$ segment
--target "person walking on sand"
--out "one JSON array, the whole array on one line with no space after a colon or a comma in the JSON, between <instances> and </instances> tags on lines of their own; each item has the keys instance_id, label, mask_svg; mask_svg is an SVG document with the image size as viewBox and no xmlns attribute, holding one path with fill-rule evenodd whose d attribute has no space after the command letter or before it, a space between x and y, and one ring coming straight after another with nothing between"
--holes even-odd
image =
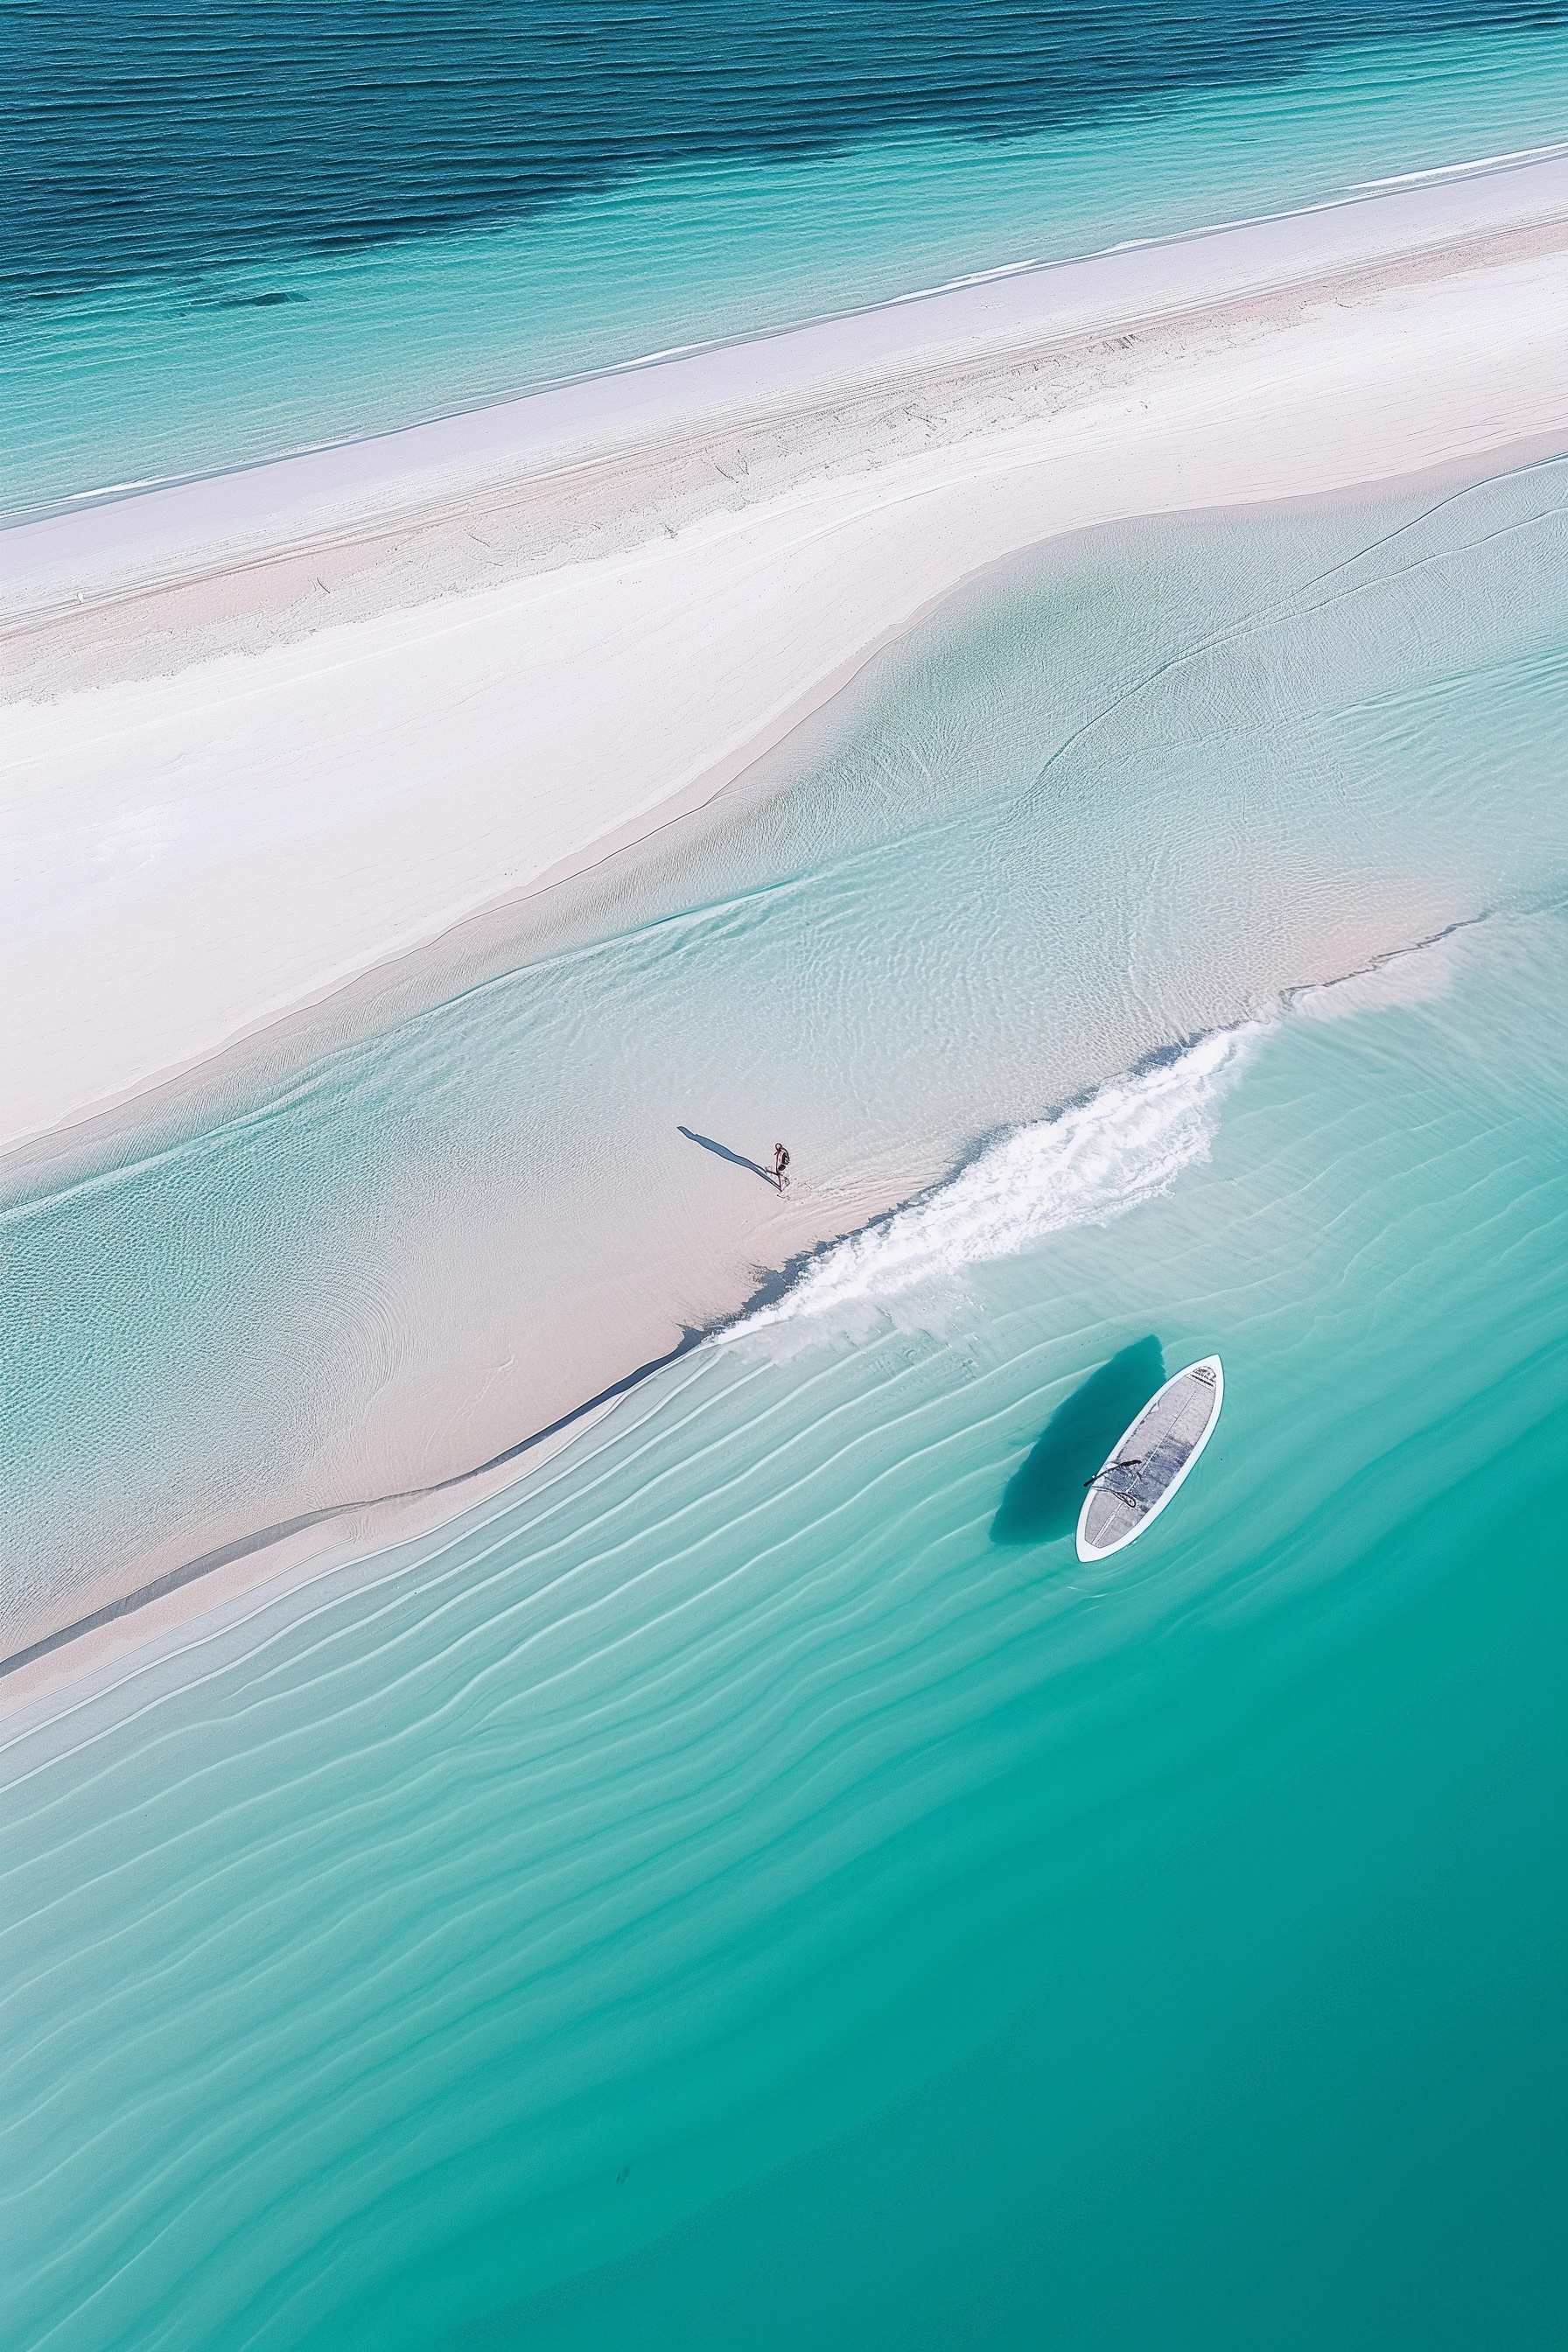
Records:
<instances>
[{"instance_id":1,"label":"person walking on sand","mask_svg":"<svg viewBox=\"0 0 1568 2352\"><path fill-rule=\"evenodd\" d=\"M790 1162L790 1152L782 1142L775 1142L773 1175L778 1191L782 1193L788 1181L786 1172Z\"/></svg>"}]
</instances>

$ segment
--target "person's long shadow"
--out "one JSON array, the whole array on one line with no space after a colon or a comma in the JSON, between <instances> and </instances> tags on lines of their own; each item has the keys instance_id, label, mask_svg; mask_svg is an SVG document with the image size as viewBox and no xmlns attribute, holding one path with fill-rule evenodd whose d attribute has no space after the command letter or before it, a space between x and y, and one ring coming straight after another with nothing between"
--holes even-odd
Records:
<instances>
[{"instance_id":1,"label":"person's long shadow","mask_svg":"<svg viewBox=\"0 0 1568 2352\"><path fill-rule=\"evenodd\" d=\"M725 1160L756 1174L773 1189L776 1188L773 1171L749 1158L736 1152L719 1142L678 1123L678 1130L683 1137Z\"/></svg>"},{"instance_id":2,"label":"person's long shadow","mask_svg":"<svg viewBox=\"0 0 1568 2352\"><path fill-rule=\"evenodd\" d=\"M1152 1334L1120 1350L1057 1408L1024 1464L1008 1482L992 1526L991 1539L997 1544L1036 1544L1070 1533L1076 1525L1087 1486L1102 1465L1114 1444L1149 1398L1163 1384L1165 1376L1161 1342Z\"/></svg>"}]
</instances>

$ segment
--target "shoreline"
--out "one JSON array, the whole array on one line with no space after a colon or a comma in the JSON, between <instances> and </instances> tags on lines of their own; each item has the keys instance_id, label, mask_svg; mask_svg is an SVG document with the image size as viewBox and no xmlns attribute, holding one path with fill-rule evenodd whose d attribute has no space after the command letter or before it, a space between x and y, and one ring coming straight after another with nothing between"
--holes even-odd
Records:
<instances>
[{"instance_id":1,"label":"shoreline","mask_svg":"<svg viewBox=\"0 0 1568 2352\"><path fill-rule=\"evenodd\" d=\"M595 1322L595 1378L552 1402L548 1425L542 1413L521 1423L533 1433L519 1440L507 1432L497 1451L477 1446L469 1463L422 1484L409 1478L377 1491L352 1483L346 1493L237 1535L219 1525L195 1558L177 1536L122 1562L121 1576L98 1579L80 1622L71 1620L21 1643L15 1673L0 1672L19 1704L58 1679L73 1680L104 1656L138 1646L157 1631L280 1576L314 1576L344 1560L447 1525L546 1463L644 1380L763 1303L820 1251L883 1222L958 1173L993 1129L973 1130L955 1159L921 1166L918 1150L868 1187L863 1175L847 1187L828 1170L826 1184L804 1187L786 1205L769 1194L765 1220L743 1199L739 1224L727 1201L721 1220L704 1227L707 1262L700 1267L689 1246L683 1273L675 1251L676 1292L662 1300L645 1299L675 1343L624 1317ZM1468 927L1473 917L1419 893L1362 910L1359 929L1333 943L1315 938L1284 986L1286 998L1407 955L1439 933ZM169 1134L148 1136L149 1101L141 1095L74 1136L70 1152L86 1163L68 1172L56 1164L47 1180L20 1195L43 1200L119 1158L106 1149L114 1133L161 1157L175 1129L207 1128L225 1109L210 1099L214 1065L194 1072L194 1095L174 1082L156 1109ZM272 1056L274 1083L285 1087L305 1065L298 1014L250 1044ZM1448 466L1426 477L1426 488L1444 492L1423 513L1443 506L1468 483L1505 478ZM411 981L395 968L366 975L362 985L379 990L401 978L410 996L405 1013L423 1013L443 992ZM490 943L488 973L458 975L477 990L519 968L515 936ZM1351 493L1273 501L1254 511L1281 514L1363 506ZM385 1003L359 1007L361 1018L336 1022L332 1046L386 1027ZM224 1076L237 1106L257 1101L255 1064L242 1052ZM1117 527L1098 524L1048 547L1070 574L1076 556ZM752 778L760 806L791 783L789 762L782 774ZM642 886L649 844L643 840L622 853L627 875ZM968 587L980 594L1013 572L1016 558L1002 558ZM595 940L616 934L591 905L584 935ZM552 961L561 940L550 938L523 961ZM537 894L505 910L515 917L538 908ZM38 1159L59 1160L64 1140L56 1137ZM649 1200L660 1215L671 1205L658 1184ZM833 730L837 714L823 709L811 720ZM1110 1081L1104 1070L1084 1079L1089 1092ZM1407 499L1400 500L1398 530L1410 527ZM679 1294L695 1281L705 1294L700 1301ZM1049 1108L1024 1112L1026 1124L1052 1116ZM702 1202L701 1217L713 1220L717 1198ZM343 1465L324 1465L331 1487ZM570 910L556 924L570 929ZM1349 947L1353 962L1336 960ZM1511 472L1532 470L1527 459Z\"/></svg>"},{"instance_id":2,"label":"shoreline","mask_svg":"<svg viewBox=\"0 0 1568 2352\"><path fill-rule=\"evenodd\" d=\"M319 546L127 593L12 634L37 686L43 642L62 690L12 700L23 850L11 994L21 1050L0 1161L23 1197L46 1195L116 1142L195 1119L322 1051L429 1009L528 961L527 944L600 924L617 887L636 891L747 791L764 797L846 689L929 614L1019 561L1062 557L1117 526L1443 494L1568 450L1556 323L1568 286L1568 160L1549 217L1090 330L922 348L919 364L834 380L809 402L762 404L443 507L407 562L393 536L332 541L345 566L321 625L290 602L294 571L324 562ZM742 1309L761 1274L879 1217L939 1178L947 1148L831 1165L786 1203L721 1197L702 1155L664 1171L597 1280L619 1303L562 1324L559 1300L510 1328L542 1361L451 1409L414 1444L416 1394L380 1396L374 1430L335 1429L266 1508L199 1529L190 1509L81 1591L93 1654L137 1643L112 1588L145 1589L159 1624L208 1606L209 1572L237 1591L282 1572L274 1536L305 1567L408 1514L436 1526L547 1458L651 1365ZM1305 983L1455 913L1439 892L1357 904L1290 953ZM449 578L434 554L510 520L514 535L483 577L470 543ZM69 1628L37 1634L49 1655L77 1654ZM706 1125L716 1113L697 1096L674 1106Z\"/></svg>"},{"instance_id":3,"label":"shoreline","mask_svg":"<svg viewBox=\"0 0 1568 2352\"><path fill-rule=\"evenodd\" d=\"M343 1499L232 1540L161 1573L0 1657L0 1722L47 1703L87 1676L101 1675L204 1618L221 1618L236 1602L259 1608L332 1574L386 1560L405 1545L457 1529L489 1504L505 1507L512 1490L594 1429L649 1381L710 1345L731 1343L776 1321L804 1277L843 1249L863 1245L900 1220L926 1211L994 1151L1028 1129L1049 1129L1142 1079L1152 1078L1196 1045L1274 1026L1289 1016L1330 1018L1342 994L1350 1011L1440 993L1447 982L1444 954L1491 919L1485 913L1458 919L1436 933L1377 950L1351 970L1293 983L1280 991L1273 1006L1212 1032L1156 1048L1137 1064L1037 1112L1023 1127L973 1136L942 1171L847 1227L824 1231L754 1281L749 1294L700 1328L688 1328L668 1352L639 1366L494 1457L423 1487L369 1498Z\"/></svg>"},{"instance_id":4,"label":"shoreline","mask_svg":"<svg viewBox=\"0 0 1568 2352\"><path fill-rule=\"evenodd\" d=\"M574 445L583 436L584 413L636 431L681 409L712 407L722 379L705 385L700 377L729 355L746 355L744 395L757 392L757 355L773 345L805 353L835 335L849 343L858 330L885 330L901 310L913 310L921 324L956 297L971 298L1006 280L1019 280L1044 295L1046 315L1072 314L1072 296L1060 302L1060 290L1130 254L1162 254L1245 233L1277 233L1333 213L1357 219L1367 204L1387 208L1388 197L1427 197L1458 190L1448 225L1425 206L1419 226L1411 220L1410 245L1433 245L1445 234L1468 236L1487 224L1527 219L1528 205L1468 205L1462 192L1471 184L1503 185L1515 174L1534 174L1568 159L1568 139L1352 184L1314 203L1097 247L1052 262L1027 257L839 310L823 310L776 327L654 351L578 374L552 377L437 413L415 424L318 442L226 468L104 484L48 506L24 508L0 519L0 546L7 546L7 535L49 530L59 522L126 508L146 530L146 503L259 478L288 480L281 469L305 471L336 457L364 465L364 480L376 486L376 457L385 460L385 480L429 467L444 437L463 441L463 425L478 426L479 442L510 457ZM626 394L641 375L676 391L672 408L656 395L642 417ZM914 348L984 330L991 321L954 319L945 331L914 335ZM1399 236L1389 242L1387 209L1383 209L1378 253L1400 252ZM776 392L808 380L786 366ZM899 354L895 331L880 352L888 359ZM1342 258L1356 257L1356 241L1352 235ZM1132 315L1151 315L1147 301L1134 302ZM623 414L615 420L616 393L623 394Z\"/></svg>"},{"instance_id":5,"label":"shoreline","mask_svg":"<svg viewBox=\"0 0 1568 2352\"><path fill-rule=\"evenodd\" d=\"M1049 549L1066 562L1106 534L1143 519L1135 516L1089 523L990 560L935 594L902 624L846 662L842 673L754 745L722 783L678 795L644 824L634 821L513 894L459 915L441 930L338 981L280 1013L264 1014L215 1048L88 1108L79 1117L0 1149L0 1188L10 1202L26 1201L75 1181L75 1173L164 1130L174 1133L224 1116L328 1053L353 1045L553 950L561 933L575 938L617 880L637 875L686 821L700 818L754 782L765 793L776 788L770 773L890 649L945 606ZM1240 509L1218 505L1178 510L1190 522L1238 511L1262 518L1430 493L1454 494L1568 457L1567 424L1559 431L1532 436L1486 453L1482 461L1454 459L1401 476L1248 501Z\"/></svg>"},{"instance_id":6,"label":"shoreline","mask_svg":"<svg viewBox=\"0 0 1568 2352\"><path fill-rule=\"evenodd\" d=\"M833 380L809 403L761 400L665 435L460 496L422 530L398 521L122 595L111 586L112 542L91 552L103 598L5 631L14 805L26 879L5 982L35 1048L16 1075L0 1156L76 1128L494 910L546 889L714 798L932 606L997 561L1108 521L1386 488L1447 468L1479 476L1520 446L1568 446L1555 320L1568 294L1568 158L1291 216L1274 279L1256 284L1278 223L972 286L923 302L1038 305L1045 281L1089 272L1103 303L1121 265L1248 281L1222 299L1071 332L993 328L976 342L931 341L929 317L911 362ZM86 573L79 527L139 529L155 499L27 527ZM1335 240L1406 239L1395 256L1303 276L1305 247L1328 223ZM1419 222L1447 230L1460 200L1490 224L1458 244L1408 247ZM315 459L199 486L210 541L232 490ZM1527 221L1498 229L1499 209L1525 204ZM913 320L919 300L870 316Z\"/></svg>"}]
</instances>

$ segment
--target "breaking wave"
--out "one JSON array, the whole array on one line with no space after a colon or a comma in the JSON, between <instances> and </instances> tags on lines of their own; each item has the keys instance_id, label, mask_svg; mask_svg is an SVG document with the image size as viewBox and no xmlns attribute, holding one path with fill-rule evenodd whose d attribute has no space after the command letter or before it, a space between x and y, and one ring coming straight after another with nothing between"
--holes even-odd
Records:
<instances>
[{"instance_id":1,"label":"breaking wave","mask_svg":"<svg viewBox=\"0 0 1568 2352\"><path fill-rule=\"evenodd\" d=\"M1167 1190L1181 1171L1207 1157L1216 1126L1218 1107L1267 1023L1253 1021L1205 1035L1178 1052L1107 1084L1083 1101L999 1137L942 1186L824 1251L783 1297L753 1311L721 1336L727 1341L787 1328L802 1340L828 1333L857 1338L888 1320L931 1326L932 1307L963 1300L965 1267L1006 1257L1065 1226L1104 1223ZM918 1316L903 1312L918 1295Z\"/></svg>"}]
</instances>

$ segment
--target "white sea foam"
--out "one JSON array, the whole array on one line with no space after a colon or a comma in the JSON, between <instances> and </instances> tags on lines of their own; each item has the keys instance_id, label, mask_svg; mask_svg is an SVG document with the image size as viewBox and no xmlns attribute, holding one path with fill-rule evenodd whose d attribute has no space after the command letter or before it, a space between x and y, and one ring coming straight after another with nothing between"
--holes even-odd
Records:
<instances>
[{"instance_id":1,"label":"white sea foam","mask_svg":"<svg viewBox=\"0 0 1568 2352\"><path fill-rule=\"evenodd\" d=\"M1105 1223L1166 1191L1183 1171L1208 1157L1220 1102L1266 1024L1250 1022L1204 1037L1168 1061L1109 1083L1083 1103L1004 1135L940 1189L824 1252L782 1298L752 1312L721 1336L728 1341L757 1337L800 1345L819 1338L858 1338L891 1323L927 1328L947 1323L966 1297L963 1276L969 1266L1010 1256L1064 1227Z\"/></svg>"}]
</instances>

